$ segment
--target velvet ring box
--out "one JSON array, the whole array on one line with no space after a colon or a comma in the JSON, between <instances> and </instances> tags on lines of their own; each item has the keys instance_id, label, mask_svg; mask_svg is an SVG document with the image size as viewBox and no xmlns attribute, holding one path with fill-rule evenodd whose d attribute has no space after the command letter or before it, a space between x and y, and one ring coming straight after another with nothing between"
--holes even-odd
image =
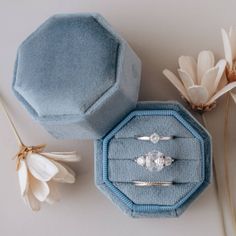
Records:
<instances>
[{"instance_id":1,"label":"velvet ring box","mask_svg":"<svg viewBox=\"0 0 236 236\"><path fill-rule=\"evenodd\" d=\"M178 103L159 103L153 102L137 104L141 70L141 63L139 59L124 39L112 29L103 17L98 14L69 14L67 15L57 15L50 18L44 23L22 43L18 49L12 88L17 98L29 112L33 118L44 126L48 132L57 138L73 139L78 138L97 140L95 155L96 184L108 197L126 213L134 217L163 217L180 215L189 204L209 183L211 170L210 166L211 158L211 140L207 131ZM159 172L151 172L136 163L133 159L154 150L159 151L174 158L174 163ZM136 140L135 135L141 135L148 136L155 132L162 136L177 136L174 140L162 141L155 144L147 141ZM166 187L155 186L143 187L135 186L132 181L172 181L173 185Z\"/></svg>"},{"instance_id":2,"label":"velvet ring box","mask_svg":"<svg viewBox=\"0 0 236 236\"><path fill-rule=\"evenodd\" d=\"M96 164L96 184L107 196L127 214L133 217L172 217L179 216L185 209L205 188L210 183L211 169L211 139L208 133L191 115L183 106L177 103L162 103L152 102L150 103L139 103L135 110L127 116L104 137L96 142L96 150L95 154ZM165 167L159 172L154 170L151 172L142 166L137 165L135 158L145 154L153 150L157 150L176 159L170 166ZM137 140L137 136L150 135L155 132L162 136L175 136L173 140L154 142ZM173 182L173 185L165 187L161 186L135 186L133 181L138 181L149 182Z\"/></svg>"},{"instance_id":3,"label":"velvet ring box","mask_svg":"<svg viewBox=\"0 0 236 236\"><path fill-rule=\"evenodd\" d=\"M30 113L32 117L43 125L47 131L57 138L73 139L77 138L90 139L96 139L101 137L110 129L115 125L117 121L134 108L137 102L139 89L141 69L141 62L125 40L118 34L113 29L101 15L97 14L73 14L63 15L64 14L51 17L26 39L19 47L16 60L13 84L13 90L18 99Z\"/></svg>"}]
</instances>

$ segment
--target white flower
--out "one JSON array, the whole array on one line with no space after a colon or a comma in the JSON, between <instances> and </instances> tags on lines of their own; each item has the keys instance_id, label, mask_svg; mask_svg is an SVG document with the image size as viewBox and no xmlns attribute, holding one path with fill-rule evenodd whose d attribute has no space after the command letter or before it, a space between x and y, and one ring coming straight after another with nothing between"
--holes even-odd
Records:
<instances>
[{"instance_id":1,"label":"white flower","mask_svg":"<svg viewBox=\"0 0 236 236\"><path fill-rule=\"evenodd\" d=\"M201 51L198 56L197 63L194 58L189 56L183 56L179 57L179 67L178 71L180 80L176 75L170 71L166 69L162 72L169 80L179 91L182 95L191 105L193 109L205 111L210 109L214 105L216 100L221 96L236 87L236 82L231 83L227 85L227 81L223 79L223 76L226 64L226 61L222 59L215 66L215 61L213 53L210 51Z\"/></svg>"},{"instance_id":2,"label":"white flower","mask_svg":"<svg viewBox=\"0 0 236 236\"><path fill-rule=\"evenodd\" d=\"M48 152L50 153L43 152L45 145L31 146L25 146L7 110L3 101L0 96L0 108L3 112L8 120L20 149L16 156L17 160L16 168L18 172L19 182L20 186L21 194L26 203L32 210L36 211L40 210L41 202L53 203L59 200L59 196L57 188L57 183L75 183L75 173L69 167L61 162L76 162L80 160L80 158L76 152Z\"/></svg>"},{"instance_id":3,"label":"white flower","mask_svg":"<svg viewBox=\"0 0 236 236\"><path fill-rule=\"evenodd\" d=\"M48 153L44 152L41 152L43 146L33 147L27 147L23 146L17 156L18 160L18 174L20 187L22 196L25 202L32 210L36 211L40 210L41 202L53 203L59 200L59 196L57 186L57 182L64 183L75 183L75 174L69 167L61 162L75 162L80 160L80 159L75 152L52 152Z\"/></svg>"},{"instance_id":4,"label":"white flower","mask_svg":"<svg viewBox=\"0 0 236 236\"><path fill-rule=\"evenodd\" d=\"M226 71L226 76L229 83L236 81L236 26L231 26L228 35L224 29L221 29L222 36L224 48L225 58L227 62ZM236 94L232 92L231 93L231 94L235 102L236 102Z\"/></svg>"}]
</instances>

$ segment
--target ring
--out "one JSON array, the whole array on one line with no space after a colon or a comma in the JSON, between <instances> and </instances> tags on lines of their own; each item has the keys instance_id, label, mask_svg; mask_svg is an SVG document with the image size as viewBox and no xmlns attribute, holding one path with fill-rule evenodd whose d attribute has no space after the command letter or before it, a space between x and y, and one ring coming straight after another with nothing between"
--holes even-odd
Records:
<instances>
[{"instance_id":1,"label":"ring","mask_svg":"<svg viewBox=\"0 0 236 236\"><path fill-rule=\"evenodd\" d=\"M136 139L144 141L149 141L155 144L159 142L160 141L167 141L175 138L173 137L175 136L166 136L166 137L158 135L157 133L154 133L149 136L137 136Z\"/></svg>"},{"instance_id":2,"label":"ring","mask_svg":"<svg viewBox=\"0 0 236 236\"><path fill-rule=\"evenodd\" d=\"M155 170L160 171L165 167L170 166L174 161L174 159L172 157L166 156L162 153L158 151L154 151L138 157L133 160L140 166L144 167L148 170L151 171Z\"/></svg>"},{"instance_id":3,"label":"ring","mask_svg":"<svg viewBox=\"0 0 236 236\"><path fill-rule=\"evenodd\" d=\"M138 181L133 181L133 184L136 186L145 187L156 186L167 187L173 185L173 182L169 181L159 182L154 182Z\"/></svg>"}]
</instances>

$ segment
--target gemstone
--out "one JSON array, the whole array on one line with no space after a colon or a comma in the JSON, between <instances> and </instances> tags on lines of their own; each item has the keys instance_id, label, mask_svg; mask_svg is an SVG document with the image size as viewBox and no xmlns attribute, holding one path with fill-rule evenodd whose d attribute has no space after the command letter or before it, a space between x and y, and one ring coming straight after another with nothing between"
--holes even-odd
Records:
<instances>
[{"instance_id":1,"label":"gemstone","mask_svg":"<svg viewBox=\"0 0 236 236\"><path fill-rule=\"evenodd\" d=\"M152 171L156 166L154 160L154 159L151 153L148 153L146 157L146 168L150 171Z\"/></svg>"},{"instance_id":2,"label":"gemstone","mask_svg":"<svg viewBox=\"0 0 236 236\"><path fill-rule=\"evenodd\" d=\"M146 167L149 171L153 171L151 170L156 169L157 171L161 171L159 170L163 169L164 165L164 156L161 152L157 151L153 151L155 152L149 152L146 157Z\"/></svg>"},{"instance_id":3,"label":"gemstone","mask_svg":"<svg viewBox=\"0 0 236 236\"><path fill-rule=\"evenodd\" d=\"M165 157L165 166L170 166L172 164L173 160L171 157Z\"/></svg>"},{"instance_id":4,"label":"gemstone","mask_svg":"<svg viewBox=\"0 0 236 236\"><path fill-rule=\"evenodd\" d=\"M165 164L165 158L162 156L158 157L157 160L156 158L154 162L155 162L157 166L164 166Z\"/></svg>"},{"instance_id":5,"label":"gemstone","mask_svg":"<svg viewBox=\"0 0 236 236\"><path fill-rule=\"evenodd\" d=\"M144 166L146 161L145 162L145 157L143 156L141 156L137 158L136 161L138 165L143 166Z\"/></svg>"},{"instance_id":6,"label":"gemstone","mask_svg":"<svg viewBox=\"0 0 236 236\"><path fill-rule=\"evenodd\" d=\"M150 137L150 141L155 144L156 143L159 141L160 137L157 133L153 133Z\"/></svg>"},{"instance_id":7,"label":"gemstone","mask_svg":"<svg viewBox=\"0 0 236 236\"><path fill-rule=\"evenodd\" d=\"M162 153L158 151L152 151L154 152L149 152L148 154L139 157L135 160L138 165L146 167L147 170L151 171L155 170L159 171L163 169L166 166L170 166L173 161L173 159L172 158L167 156L167 157Z\"/></svg>"}]
</instances>

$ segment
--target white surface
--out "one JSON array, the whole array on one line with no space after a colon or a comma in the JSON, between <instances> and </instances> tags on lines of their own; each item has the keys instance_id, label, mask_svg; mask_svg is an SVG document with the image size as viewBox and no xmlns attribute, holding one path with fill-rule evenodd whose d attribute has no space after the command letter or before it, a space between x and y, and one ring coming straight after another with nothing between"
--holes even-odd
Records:
<instances>
[{"instance_id":1,"label":"white surface","mask_svg":"<svg viewBox=\"0 0 236 236\"><path fill-rule=\"evenodd\" d=\"M7 101L8 107L25 142L30 145L44 143L48 143L48 151L71 150L77 149L84 158L80 163L73 166L77 170L78 180L74 186L61 186L62 201L58 204L51 206L44 206L41 212L33 213L24 205L21 199L15 169L15 162L11 160L17 150L13 135L10 132L6 120L0 114L0 162L0 183L1 187L0 204L0 234L10 236L20 235L28 236L55 235L60 236L89 235L137 235L150 235L181 236L185 235L198 236L218 236L222 235L220 220L213 184L188 209L184 215L177 219L143 219L135 220L127 217L96 189L93 178L93 146L91 141L60 141L53 138L37 124L33 122L29 116L16 100L11 91L13 68L17 47L24 38L52 14L58 13L81 12L99 12L128 40L143 62L143 70L140 94L140 100L155 100L180 99L177 91L162 75L162 70L167 67L175 71L178 56L185 54L196 56L201 49L212 49L219 57L223 52L220 31L221 26L227 28L232 24L236 23L236 1L197 0L142 0L121 0L117 1L105 0L59 0L42 0L38 1L22 0L0 0L0 93ZM221 113L224 104L221 102L217 109L207 116L210 129L214 139L216 158L220 159L222 151L221 136L223 119ZM231 148L235 137L231 134ZM231 154L235 151L232 147ZM232 123L232 132L234 127Z\"/></svg>"}]
</instances>

